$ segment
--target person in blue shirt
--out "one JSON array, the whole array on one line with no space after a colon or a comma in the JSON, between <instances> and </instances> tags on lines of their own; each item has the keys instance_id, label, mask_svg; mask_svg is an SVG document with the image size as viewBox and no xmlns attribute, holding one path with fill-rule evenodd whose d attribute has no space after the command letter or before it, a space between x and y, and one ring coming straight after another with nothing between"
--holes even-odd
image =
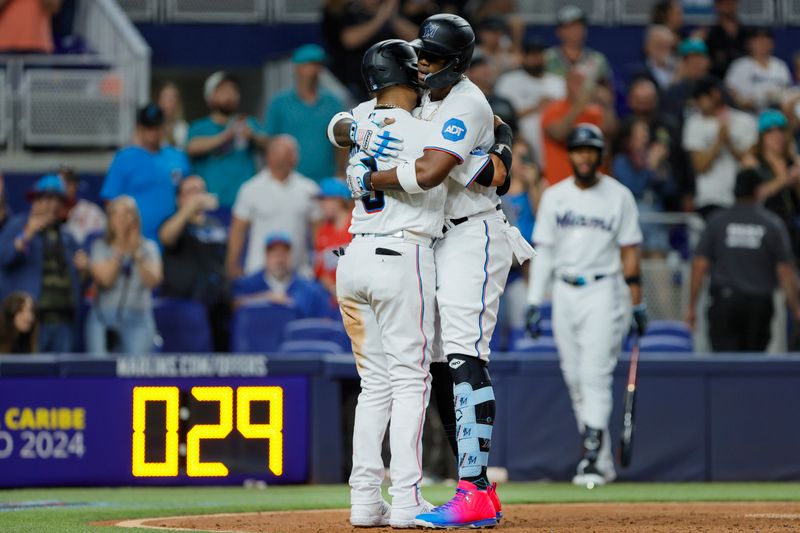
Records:
<instances>
[{"instance_id":1,"label":"person in blue shirt","mask_svg":"<svg viewBox=\"0 0 800 533\"><path fill-rule=\"evenodd\" d=\"M289 134L298 141L301 156L297 171L318 182L322 179L335 174L337 159L336 149L325 138L328 123L333 116L344 109L344 105L334 94L320 86L319 79L326 56L322 48L314 44L307 44L295 50L292 56L295 73L295 82L294 87L276 94L269 105L265 117L266 133L270 136L281 134Z\"/></svg>"},{"instance_id":2,"label":"person in blue shirt","mask_svg":"<svg viewBox=\"0 0 800 533\"><path fill-rule=\"evenodd\" d=\"M333 311L328 293L318 282L300 277L292 268L292 246L289 234L282 232L270 233L265 242L266 254L265 270L236 280L233 286L234 308L244 304L258 302L267 302L295 306L302 318L330 317Z\"/></svg>"},{"instance_id":3,"label":"person in blue shirt","mask_svg":"<svg viewBox=\"0 0 800 533\"><path fill-rule=\"evenodd\" d=\"M169 146L162 146L164 134L164 114L157 105L149 103L138 112L134 144L117 152L109 169L100 194L104 200L110 201L124 194L133 197L139 209L141 217L141 228L144 236L157 242L159 226L175 211L176 186L181 179L190 174L189 161L183 152Z\"/></svg>"},{"instance_id":4,"label":"person in blue shirt","mask_svg":"<svg viewBox=\"0 0 800 533\"><path fill-rule=\"evenodd\" d=\"M211 111L209 115L191 123L188 134L187 152L192 160L193 173L201 176L205 179L209 193L217 195L221 207L230 208L233 204L240 186L247 180L256 174L256 155L259 150L266 148L267 138L261 131L257 120L239 113L240 99L239 81L226 72L220 71L211 75L205 82L204 97ZM321 135L325 135L324 127Z\"/></svg>"}]
</instances>

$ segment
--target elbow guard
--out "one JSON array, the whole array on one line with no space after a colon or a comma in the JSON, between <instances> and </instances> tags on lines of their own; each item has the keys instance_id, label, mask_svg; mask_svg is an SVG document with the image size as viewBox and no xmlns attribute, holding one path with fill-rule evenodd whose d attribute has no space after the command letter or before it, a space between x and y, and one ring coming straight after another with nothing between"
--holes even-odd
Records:
<instances>
[{"instance_id":1,"label":"elbow guard","mask_svg":"<svg viewBox=\"0 0 800 533\"><path fill-rule=\"evenodd\" d=\"M501 196L505 195L508 191L510 187L511 179L512 153L509 145L503 144L495 144L489 149L489 154L493 154L500 158L503 163L506 167L507 171L503 184L497 187L497 194Z\"/></svg>"}]
</instances>

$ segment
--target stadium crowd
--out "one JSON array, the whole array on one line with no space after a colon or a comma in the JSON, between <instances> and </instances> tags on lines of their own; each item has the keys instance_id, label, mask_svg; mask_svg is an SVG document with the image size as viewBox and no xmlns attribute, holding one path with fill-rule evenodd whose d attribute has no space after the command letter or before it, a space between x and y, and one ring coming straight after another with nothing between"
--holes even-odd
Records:
<instances>
[{"instance_id":1,"label":"stadium crowd","mask_svg":"<svg viewBox=\"0 0 800 533\"><path fill-rule=\"evenodd\" d=\"M334 250L346 245L352 200L341 177L347 155L329 144L324 135L330 117L366 96L359 68L364 49L380 39L417 37L418 23L434 12L451 11L468 17L479 40L468 75L482 90L496 113L515 130L512 186L502 203L507 217L530 239L542 190L572 174L565 143L572 126L581 122L596 124L610 140L604 170L632 190L641 213L696 212L705 219L735 206L737 173L744 167L758 170L752 199L779 218L795 258L799 250L800 160L796 149L800 133L800 54L790 66L774 55L774 40L769 28L749 28L737 18L738 0L715 0L717 21L709 27L685 27L680 1L657 1L644 38L640 63L612 66L604 55L590 46L587 15L579 7L564 5L557 11L556 45L547 48L535 28L526 28L508 0L469 3L457 0L328 0L321 19L324 47L308 43L293 52L294 85L273 97L260 117L241 110L239 80L223 71L212 73L201 89L209 115L186 122L177 85L167 82L138 113L133 145L118 150L102 184L103 207L78 197L78 176L68 167L41 178L29 194L30 212L10 215L4 203L0 176L0 295L3 299L0 321L0 352L69 351L148 353L157 334L153 313L154 297L194 299L207 309L215 351L229 350L231 316L239 307L266 302L295 307L300 317L336 317ZM645 218L643 253L661 259L680 245L680 234ZM510 277L505 312L505 329L522 327L526 273L517 268ZM20 0L0 0L0 51L29 50L5 41L14 37L2 31L9 9L22 9ZM351 101L344 102L319 82L326 65L348 91ZM42 2L35 14L45 16L58 2ZM736 292L737 279L725 281ZM770 294L776 283L764 285Z\"/></svg>"}]
</instances>

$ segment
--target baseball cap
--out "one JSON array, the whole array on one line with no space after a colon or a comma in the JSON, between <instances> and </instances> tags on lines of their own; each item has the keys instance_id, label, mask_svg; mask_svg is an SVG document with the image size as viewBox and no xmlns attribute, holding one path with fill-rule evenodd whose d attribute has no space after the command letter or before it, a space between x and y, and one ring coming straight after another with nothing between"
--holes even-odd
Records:
<instances>
[{"instance_id":1,"label":"baseball cap","mask_svg":"<svg viewBox=\"0 0 800 533\"><path fill-rule=\"evenodd\" d=\"M292 61L294 64L313 63L323 63L326 59L326 54L321 46L314 44L308 44L301 46L294 51L292 55Z\"/></svg>"},{"instance_id":2,"label":"baseball cap","mask_svg":"<svg viewBox=\"0 0 800 533\"><path fill-rule=\"evenodd\" d=\"M714 90L721 90L721 86L719 80L713 76L705 76L696 82L692 92L692 97L696 98L700 96L710 94Z\"/></svg>"},{"instance_id":3,"label":"baseball cap","mask_svg":"<svg viewBox=\"0 0 800 533\"><path fill-rule=\"evenodd\" d=\"M320 188L320 198L340 198L348 200L352 199L351 194L344 180L333 177L322 179L319 184Z\"/></svg>"},{"instance_id":4,"label":"baseball cap","mask_svg":"<svg viewBox=\"0 0 800 533\"><path fill-rule=\"evenodd\" d=\"M767 109L760 114L758 120L758 129L759 133L763 133L774 128L785 128L788 124L786 116L778 110L772 109Z\"/></svg>"},{"instance_id":5,"label":"baseball cap","mask_svg":"<svg viewBox=\"0 0 800 533\"><path fill-rule=\"evenodd\" d=\"M288 247L292 246L291 242L291 238L288 233L280 231L270 233L265 240L265 247L268 249L275 245L282 244Z\"/></svg>"},{"instance_id":6,"label":"baseball cap","mask_svg":"<svg viewBox=\"0 0 800 533\"><path fill-rule=\"evenodd\" d=\"M573 5L567 5L559 9L556 16L557 25L560 26L576 22L580 22L583 24L587 24L588 18L584 10L577 6Z\"/></svg>"},{"instance_id":7,"label":"baseball cap","mask_svg":"<svg viewBox=\"0 0 800 533\"><path fill-rule=\"evenodd\" d=\"M48 174L37 180L32 189L28 191L26 195L28 200L31 201L43 195L50 195L57 196L61 198L66 198L66 190L62 179L58 175L52 174Z\"/></svg>"},{"instance_id":8,"label":"baseball cap","mask_svg":"<svg viewBox=\"0 0 800 533\"><path fill-rule=\"evenodd\" d=\"M763 26L750 27L748 33L748 38L762 37L766 37L774 40L774 35L772 31L769 27Z\"/></svg>"},{"instance_id":9,"label":"baseball cap","mask_svg":"<svg viewBox=\"0 0 800 533\"><path fill-rule=\"evenodd\" d=\"M756 190L763 181L763 176L759 170L751 167L743 169L737 174L734 191L734 196L737 198L755 197Z\"/></svg>"},{"instance_id":10,"label":"baseball cap","mask_svg":"<svg viewBox=\"0 0 800 533\"><path fill-rule=\"evenodd\" d=\"M137 112L137 124L145 127L152 128L162 126L164 123L165 118L163 112L157 104L153 103L148 103Z\"/></svg>"},{"instance_id":11,"label":"baseball cap","mask_svg":"<svg viewBox=\"0 0 800 533\"><path fill-rule=\"evenodd\" d=\"M206 80L204 86L204 97L207 102L210 100L218 86L224 82L229 81L239 86L239 82L237 78L231 74L225 71L217 71L210 75Z\"/></svg>"},{"instance_id":12,"label":"baseball cap","mask_svg":"<svg viewBox=\"0 0 800 533\"><path fill-rule=\"evenodd\" d=\"M525 39L523 45L524 52L528 53L541 52L545 50L546 46L543 40L537 36L532 36Z\"/></svg>"},{"instance_id":13,"label":"baseball cap","mask_svg":"<svg viewBox=\"0 0 800 533\"><path fill-rule=\"evenodd\" d=\"M703 40L690 38L681 42L678 49L679 54L681 57L685 57L691 54L708 55L708 49L706 44Z\"/></svg>"}]
</instances>

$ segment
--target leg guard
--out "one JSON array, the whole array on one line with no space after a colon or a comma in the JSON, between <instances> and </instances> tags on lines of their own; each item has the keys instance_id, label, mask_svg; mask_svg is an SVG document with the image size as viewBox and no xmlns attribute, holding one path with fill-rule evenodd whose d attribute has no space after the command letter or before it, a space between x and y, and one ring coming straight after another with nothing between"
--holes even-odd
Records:
<instances>
[{"instance_id":1,"label":"leg guard","mask_svg":"<svg viewBox=\"0 0 800 533\"><path fill-rule=\"evenodd\" d=\"M432 377L432 392L434 396L437 410L447 438L454 456L458 457L458 450L456 440L456 419L454 405L453 379L451 375L450 370L446 363L442 362L435 362L430 364L430 370Z\"/></svg>"},{"instance_id":2,"label":"leg guard","mask_svg":"<svg viewBox=\"0 0 800 533\"><path fill-rule=\"evenodd\" d=\"M456 427L456 435L459 463L459 478L475 483L481 489L485 490L488 486L486 472L491 444L492 428L495 416L495 399L489 375L485 362L473 356L454 354L448 356L449 365L454 384Z\"/></svg>"}]
</instances>

